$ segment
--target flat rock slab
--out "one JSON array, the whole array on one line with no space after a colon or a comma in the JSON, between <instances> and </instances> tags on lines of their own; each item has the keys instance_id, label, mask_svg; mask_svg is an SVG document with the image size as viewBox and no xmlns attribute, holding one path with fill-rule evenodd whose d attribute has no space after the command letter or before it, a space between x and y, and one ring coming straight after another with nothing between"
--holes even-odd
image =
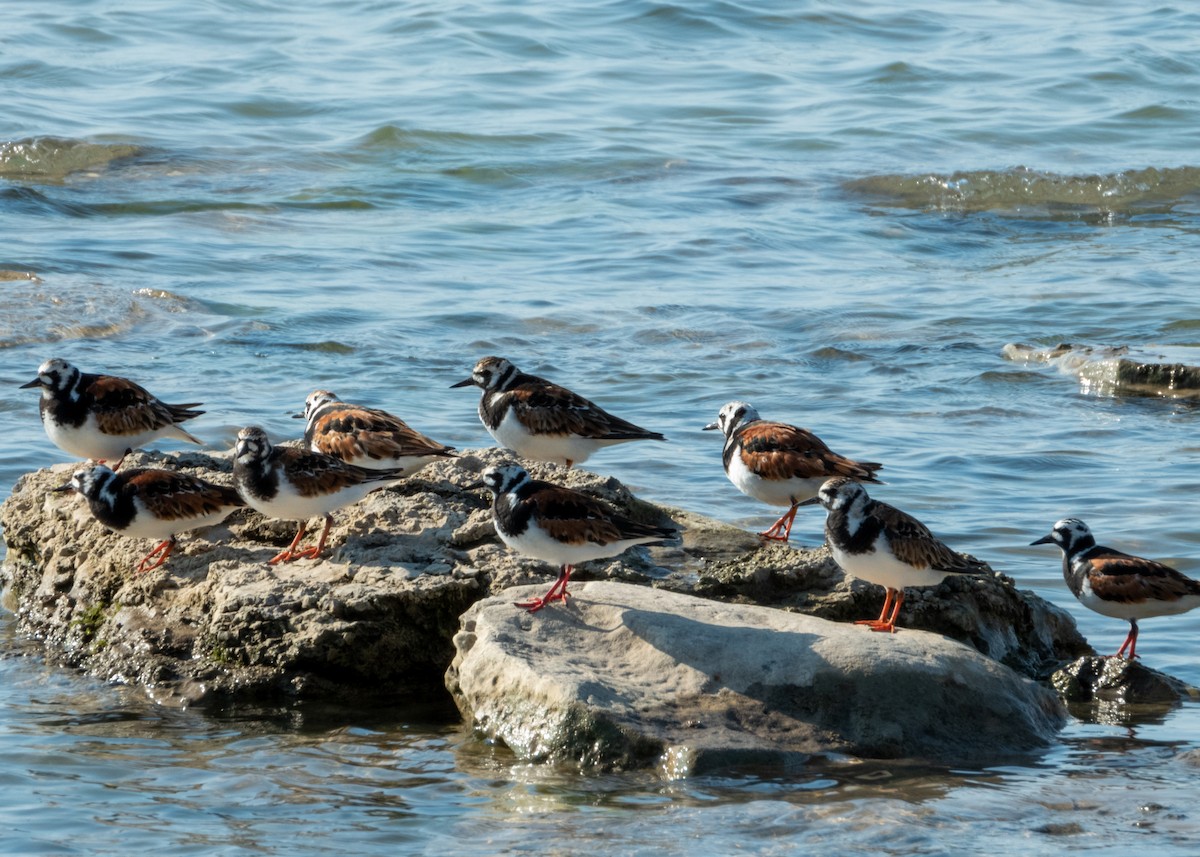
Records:
<instances>
[{"instance_id":1,"label":"flat rock slab","mask_svg":"<svg viewBox=\"0 0 1200 857\"><path fill-rule=\"evenodd\" d=\"M573 585L571 601L530 614L512 604L545 588L518 587L477 603L464 616L446 683L465 718L485 735L501 740L522 757L537 761L571 761L587 767L622 768L658 766L670 778L741 766L793 769L814 754L847 754L864 758L917 760L949 764L972 764L1008 757L1046 744L1063 724L1066 713L1053 692L963 644L930 633L902 629L894 635L874 633L863 627L752 605L719 603L681 594L607 581Z\"/></svg>"}]
</instances>

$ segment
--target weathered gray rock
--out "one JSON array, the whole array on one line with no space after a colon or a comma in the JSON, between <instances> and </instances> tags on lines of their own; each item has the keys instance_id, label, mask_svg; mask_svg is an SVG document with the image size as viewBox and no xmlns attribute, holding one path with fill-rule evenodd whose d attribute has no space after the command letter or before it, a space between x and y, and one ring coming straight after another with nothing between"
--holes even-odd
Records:
<instances>
[{"instance_id":1,"label":"weathered gray rock","mask_svg":"<svg viewBox=\"0 0 1200 857\"><path fill-rule=\"evenodd\" d=\"M0 509L8 550L2 578L22 630L44 641L48 652L101 677L143 685L162 701L184 703L208 696L258 697L275 692L293 696L399 693L412 688L444 694L442 675L452 660L460 616L473 602L517 584L550 585L555 569L510 552L493 535L487 492L466 489L486 466L509 458L498 450L481 450L429 466L416 476L335 514L328 558L272 567L265 562L290 540L294 526L243 510L209 533L184 537L167 567L139 577L131 571L152 543L110 534L92 520L81 498L50 492L68 479L74 465L61 465L24 476ZM632 550L618 558L584 564L576 570L575 580L619 580L714 599L770 605L844 621L879 614L883 589L843 576L826 551L763 544L751 533L677 509L663 509L636 499L618 481L582 470L535 464L533 475L594 493L630 516L659 523L671 517L685 528L682 546ZM946 633L1031 676L1042 677L1063 661L1089 650L1068 615L1000 576L953 579L932 590L910 592L901 615L902 625ZM138 453L125 466L167 465L228 479L229 459L222 455Z\"/></svg>"},{"instance_id":2,"label":"weathered gray rock","mask_svg":"<svg viewBox=\"0 0 1200 857\"><path fill-rule=\"evenodd\" d=\"M1017 362L1047 364L1078 377L1082 390L1099 395L1142 395L1176 398L1200 398L1200 349L1187 346L1133 350L1127 346L1103 347L1062 344L1049 348L1041 348L1019 343L1010 343L1003 348L1004 357Z\"/></svg>"},{"instance_id":3,"label":"weathered gray rock","mask_svg":"<svg viewBox=\"0 0 1200 857\"><path fill-rule=\"evenodd\" d=\"M531 615L512 607L513 592L479 602L464 617L447 683L464 716L486 735L500 739L522 757L619 768L659 765L668 777L744 765L794 768L811 755L833 753L874 758L911 758L954 764L978 763L1037 747L1052 739L1065 714L1053 692L962 644L919 630L880 635L858 626L756 606L724 604L612 582L577 585L571 602Z\"/></svg>"},{"instance_id":4,"label":"weathered gray rock","mask_svg":"<svg viewBox=\"0 0 1200 857\"><path fill-rule=\"evenodd\" d=\"M397 693L416 688L444 693L441 678L453 655L452 638L463 610L494 588L553 579L554 569L511 553L495 539L486 492L463 489L489 464L506 457L498 451L485 451L431 466L399 486L375 492L358 505L336 512L327 558L270 566L265 562L292 538L295 524L265 519L251 510L241 510L207 533L183 537L166 567L141 576L132 571L153 543L110 533L94 521L81 497L51 492L66 481L77 465L60 465L23 476L0 510L8 551L2 575L22 630L42 639L50 652L98 676L144 686L161 701L185 704L207 696L256 697L278 693L294 696ZM548 465L531 469L537 474L599 492L632 515L662 517L662 511L636 500L614 480ZM137 453L124 466L176 466L220 481L231 470L227 455ZM647 576L654 567L644 550L619 562L591 564L592 573Z\"/></svg>"},{"instance_id":5,"label":"weathered gray rock","mask_svg":"<svg viewBox=\"0 0 1200 857\"><path fill-rule=\"evenodd\" d=\"M1076 717L1093 722L1114 723L1132 722L1174 707L1183 701L1200 699L1200 690L1164 673L1146 666L1139 660L1132 661L1114 656L1105 657L1092 655L1079 658L1056 671L1051 678L1051 683Z\"/></svg>"}]
</instances>

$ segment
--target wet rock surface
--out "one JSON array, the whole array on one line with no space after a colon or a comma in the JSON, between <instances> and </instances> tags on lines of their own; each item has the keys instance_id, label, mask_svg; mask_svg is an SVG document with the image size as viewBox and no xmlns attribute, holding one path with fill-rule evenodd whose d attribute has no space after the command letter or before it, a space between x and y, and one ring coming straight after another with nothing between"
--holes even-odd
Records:
<instances>
[{"instance_id":1,"label":"wet rock surface","mask_svg":"<svg viewBox=\"0 0 1200 857\"><path fill-rule=\"evenodd\" d=\"M728 604L608 581L576 586L576 598L533 615L513 610L508 594L483 601L466 613L447 682L464 716L485 734L503 741L520 756L539 761L566 761L603 768L659 767L668 778L745 766L786 771L800 766L813 754L846 754L867 758L904 758L956 764L998 759L1047 743L1066 717L1054 692L962 644L921 630L878 635L863 627L757 606Z\"/></svg>"},{"instance_id":2,"label":"wet rock surface","mask_svg":"<svg viewBox=\"0 0 1200 857\"><path fill-rule=\"evenodd\" d=\"M1200 690L1166 674L1145 665L1138 659L1130 660L1114 656L1106 657L1091 655L1078 658L1055 672L1050 680L1054 688L1066 702L1072 705L1072 712L1083 719L1109 721L1114 715L1131 717L1144 712L1145 707L1170 707L1187 700L1200 700Z\"/></svg>"},{"instance_id":3,"label":"wet rock surface","mask_svg":"<svg viewBox=\"0 0 1200 857\"><path fill-rule=\"evenodd\" d=\"M1097 347L1064 343L1045 348L1018 343L1005 345L1003 352L1005 357L1016 362L1031 364L1047 364L1078 377L1083 391L1106 396L1121 395L1161 396L1171 398L1200 398L1200 349L1185 346L1133 349L1127 346Z\"/></svg>"}]
</instances>

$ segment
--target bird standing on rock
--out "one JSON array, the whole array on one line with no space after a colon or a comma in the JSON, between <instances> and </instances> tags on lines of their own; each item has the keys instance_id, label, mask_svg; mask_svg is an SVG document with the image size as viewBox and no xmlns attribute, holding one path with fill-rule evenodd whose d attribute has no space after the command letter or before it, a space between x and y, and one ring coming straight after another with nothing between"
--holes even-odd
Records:
<instances>
[{"instance_id":1,"label":"bird standing on rock","mask_svg":"<svg viewBox=\"0 0 1200 857\"><path fill-rule=\"evenodd\" d=\"M674 529L636 522L609 509L596 499L571 489L532 478L520 465L510 464L486 468L481 481L494 495L492 515L496 532L506 545L521 554L559 564L559 575L546 595L528 602L518 602L517 606L534 613L553 601L567 601L567 588L574 565L589 560L615 556L636 545L664 544L678 535Z\"/></svg>"},{"instance_id":2,"label":"bird standing on rock","mask_svg":"<svg viewBox=\"0 0 1200 857\"><path fill-rule=\"evenodd\" d=\"M818 500L827 511L826 538L835 560L843 570L854 576L885 587L885 601L878 620L858 620L873 631L894 632L906 586L935 586L951 574L985 573L989 566L978 560L955 552L935 537L925 525L912 516L890 505L871 499L861 483L845 478L827 480L812 503Z\"/></svg>"},{"instance_id":3,"label":"bird standing on rock","mask_svg":"<svg viewBox=\"0 0 1200 857\"><path fill-rule=\"evenodd\" d=\"M703 430L719 429L724 433L723 465L728 478L743 493L769 505L789 507L787 512L759 536L770 540L787 541L799 506L815 496L826 480L838 476L850 477L860 481L879 482L873 474L883 466L877 463L855 461L835 453L819 438L809 430L784 423L763 420L753 405L733 400L722 407L715 422L704 426Z\"/></svg>"},{"instance_id":4,"label":"bird standing on rock","mask_svg":"<svg viewBox=\"0 0 1200 857\"><path fill-rule=\"evenodd\" d=\"M1200 606L1200 583L1163 563L1131 555L1097 544L1088 526L1078 518L1066 518L1055 523L1050 533L1030 543L1034 545L1054 543L1063 551L1063 575L1069 589L1083 605L1102 615L1129 621L1130 629L1115 658L1127 654L1129 661L1137 657L1138 619L1180 614Z\"/></svg>"},{"instance_id":5,"label":"bird standing on rock","mask_svg":"<svg viewBox=\"0 0 1200 857\"><path fill-rule=\"evenodd\" d=\"M491 356L478 361L470 377L453 384L452 388L474 385L482 389L478 412L486 429L500 445L529 460L558 463L568 467L586 460L596 451L610 445L643 439L666 441L661 433L649 431L610 414L594 403L563 387L541 378L521 372L507 359Z\"/></svg>"},{"instance_id":6,"label":"bird standing on rock","mask_svg":"<svg viewBox=\"0 0 1200 857\"><path fill-rule=\"evenodd\" d=\"M84 373L62 358L51 358L40 365L37 378L21 386L22 389L41 387L39 411L47 435L54 444L69 454L101 463L116 462L111 469L117 470L128 452L158 438L175 438L203 445L201 441L183 429L179 424L205 413L195 409L199 403L176 405L166 404L132 381L118 376Z\"/></svg>"},{"instance_id":7,"label":"bird standing on rock","mask_svg":"<svg viewBox=\"0 0 1200 857\"><path fill-rule=\"evenodd\" d=\"M324 390L316 390L307 397L304 413L295 416L306 420L305 445L313 451L331 455L348 463L368 469L400 469L404 476L412 475L425 465L441 458L454 457L453 448L434 441L408 426L402 419L382 410L343 402L334 393Z\"/></svg>"},{"instance_id":8,"label":"bird standing on rock","mask_svg":"<svg viewBox=\"0 0 1200 857\"><path fill-rule=\"evenodd\" d=\"M216 524L245 504L234 488L216 484L180 471L154 468L137 468L117 473L103 464L76 471L69 483L53 489L58 492L73 490L85 498L95 519L110 530L128 537L157 539L162 541L137 565L136 572L141 573L161 567L172 553L179 533Z\"/></svg>"},{"instance_id":9,"label":"bird standing on rock","mask_svg":"<svg viewBox=\"0 0 1200 857\"><path fill-rule=\"evenodd\" d=\"M265 516L299 522L298 530L291 544L270 560L270 564L302 558L317 558L324 548L332 522L332 512L362 499L369 493L403 477L401 469L370 470L352 465L331 456L291 446L272 446L263 428L250 425L239 432L234 453L234 477L238 492L247 504ZM306 531L307 519L323 516L325 523L317 545L303 550L297 548Z\"/></svg>"}]
</instances>

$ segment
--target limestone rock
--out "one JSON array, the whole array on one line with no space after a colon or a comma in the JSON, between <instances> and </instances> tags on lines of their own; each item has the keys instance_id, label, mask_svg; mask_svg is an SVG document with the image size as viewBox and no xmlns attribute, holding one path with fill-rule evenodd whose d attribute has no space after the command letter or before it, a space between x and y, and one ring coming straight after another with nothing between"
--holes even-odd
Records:
<instances>
[{"instance_id":1,"label":"limestone rock","mask_svg":"<svg viewBox=\"0 0 1200 857\"><path fill-rule=\"evenodd\" d=\"M495 539L486 491L469 489L485 467L512 458L500 450L466 450L458 458L430 465L413 477L336 513L327 558L272 567L265 564L294 534L294 525L242 510L209 532L184 536L166 567L141 576L132 571L151 543L112 534L93 521L80 497L50 491L65 482L76 465L60 465L24 476L0 509L8 550L2 578L22 630L44 641L48 652L101 677L142 685L163 701L183 704L207 696L257 697L278 692L290 696L399 693L412 688L444 695L442 674L451 661L461 614L475 601L520 584L548 587L556 571L548 564L516 555ZM661 524L673 519L684 529L681 546L634 549L617 558L582 564L574 580L619 580L718 600L769 605L843 621L879 614L883 589L844 576L824 550L764 544L752 533L681 510L660 508L635 498L619 481L582 470L532 464L533 475L592 493L631 517ZM902 624L948 634L1031 676L1041 677L1064 660L1089 650L1067 614L997 575L950 580L935 589L910 591L901 615ZM173 466L229 480L228 455L137 453L124 466Z\"/></svg>"},{"instance_id":2,"label":"limestone rock","mask_svg":"<svg viewBox=\"0 0 1200 857\"><path fill-rule=\"evenodd\" d=\"M1052 691L960 643L918 630L879 635L861 627L758 606L725 604L613 582L592 582L574 587L572 600L529 615L510 603L523 589L477 603L464 617L447 683L462 713L476 728L531 760L560 760L607 769L657 765L670 777L747 765L792 769L813 754L848 754L859 757L920 759L952 764L972 764L1004 757L1045 744L1064 722L1064 711Z\"/></svg>"}]
</instances>

